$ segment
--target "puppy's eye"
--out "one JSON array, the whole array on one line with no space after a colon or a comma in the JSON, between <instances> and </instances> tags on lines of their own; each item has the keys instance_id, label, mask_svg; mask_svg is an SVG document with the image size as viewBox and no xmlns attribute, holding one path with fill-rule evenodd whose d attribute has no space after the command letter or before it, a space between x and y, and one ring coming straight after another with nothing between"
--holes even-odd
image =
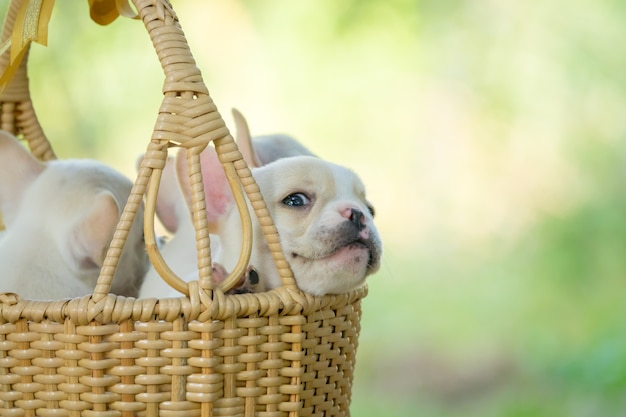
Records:
<instances>
[{"instance_id":1,"label":"puppy's eye","mask_svg":"<svg viewBox=\"0 0 626 417\"><path fill-rule=\"evenodd\" d=\"M289 195L282 200L282 203L287 206L294 207L300 207L308 205L310 202L310 198L306 194L302 193L294 193Z\"/></svg>"},{"instance_id":2,"label":"puppy's eye","mask_svg":"<svg viewBox=\"0 0 626 417\"><path fill-rule=\"evenodd\" d=\"M375 217L375 210L373 206L368 204L367 206L368 210L372 216L373 217Z\"/></svg>"}]
</instances>

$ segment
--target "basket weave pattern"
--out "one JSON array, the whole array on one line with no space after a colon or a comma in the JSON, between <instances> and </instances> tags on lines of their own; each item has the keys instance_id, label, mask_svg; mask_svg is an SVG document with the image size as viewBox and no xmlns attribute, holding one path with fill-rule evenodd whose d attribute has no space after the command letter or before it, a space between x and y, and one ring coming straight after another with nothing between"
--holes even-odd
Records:
<instances>
[{"instance_id":1,"label":"basket weave pattern","mask_svg":"<svg viewBox=\"0 0 626 417\"><path fill-rule=\"evenodd\" d=\"M361 313L361 299L367 295L366 287L348 294L314 297L299 291L280 248L278 235L254 180L208 92L192 56L178 20L169 2L158 0L134 0L135 7L148 32L164 72L163 99L152 136L129 199L123 213L93 294L81 298L50 301L31 301L10 293L0 293L0 416L256 416L348 416ZM161 261L153 236L146 235L146 247L157 270L174 286L179 285L185 297L161 299L134 299L109 294L111 281L133 219L145 198L147 226L154 220L154 199L169 147L178 146L187 148L198 253L199 280L182 284ZM198 154L212 141L227 175L237 180L252 203L279 270L283 286L267 293L230 295L212 285L210 251ZM9 85L0 96L0 128L25 138L33 155L44 161L56 157L38 122L29 95L26 57ZM3 39L10 37L16 13L23 1L13 0L3 28ZM8 54L0 55L0 71L8 66Z\"/></svg>"},{"instance_id":2,"label":"basket weave pattern","mask_svg":"<svg viewBox=\"0 0 626 417\"><path fill-rule=\"evenodd\" d=\"M0 415L59 415L57 408L84 413L62 415L131 415L110 412L145 412L147 416L166 415L165 409L182 416L199 409L202 415L288 415L347 415L360 319L358 304L318 306L308 314L282 314L273 311L241 317L232 316L222 320L189 320L183 312L192 308L187 299L169 299L169 318L143 320L135 318L133 312L146 315L146 302L107 295L101 309L93 306L89 297L51 303L22 301L11 306L11 300L3 299L2 314L4 324L0 325ZM64 307L70 315L63 320L47 316L48 311L59 314ZM99 314L97 318L80 317L84 307ZM237 294L234 299L254 296ZM85 319L85 324L76 324L77 319Z\"/></svg>"}]
</instances>

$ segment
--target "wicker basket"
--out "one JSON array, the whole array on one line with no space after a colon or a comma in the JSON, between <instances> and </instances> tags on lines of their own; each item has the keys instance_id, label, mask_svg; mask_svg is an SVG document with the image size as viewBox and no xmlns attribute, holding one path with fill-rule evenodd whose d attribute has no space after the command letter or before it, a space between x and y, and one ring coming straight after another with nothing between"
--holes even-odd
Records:
<instances>
[{"instance_id":1,"label":"wicker basket","mask_svg":"<svg viewBox=\"0 0 626 417\"><path fill-rule=\"evenodd\" d=\"M81 298L50 301L31 301L9 293L0 293L0 415L7 416L255 416L349 416L356 346L360 329L361 301L368 291L364 288L348 294L314 297L299 291L280 248L277 234L252 176L210 97L171 5L164 0L134 0L136 10L148 31L165 74L164 96L152 137L93 294ZM175 276L160 257L153 234L146 234L146 248L153 264L165 280L187 296L164 299L134 299L109 294L111 280L132 221L145 196L145 231L153 230L156 193L169 146L186 147L192 186L200 279L187 283ZM208 231L204 211L204 195L198 155L212 140L235 192L242 188L263 225L284 286L268 292L255 294L225 295L223 288L212 288ZM26 71L27 56L0 97L0 128L24 137L34 155L43 161L56 157L38 122L31 102ZM10 37L21 0L13 0L4 23L3 39ZM7 51L0 58L0 71L6 70L9 60ZM251 240L251 231L246 227L243 242ZM94 3L116 4L113 0L100 0ZM239 265L248 263L245 250ZM247 217L245 204L237 204Z\"/></svg>"}]
</instances>

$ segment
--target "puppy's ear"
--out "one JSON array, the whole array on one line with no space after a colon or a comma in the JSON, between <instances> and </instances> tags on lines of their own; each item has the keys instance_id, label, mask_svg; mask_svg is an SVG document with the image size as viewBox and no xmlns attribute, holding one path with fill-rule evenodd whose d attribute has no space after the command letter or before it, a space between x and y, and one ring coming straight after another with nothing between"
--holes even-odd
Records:
<instances>
[{"instance_id":1,"label":"puppy's ear","mask_svg":"<svg viewBox=\"0 0 626 417\"><path fill-rule=\"evenodd\" d=\"M290 136L282 134L275 134L256 137L252 139L248 125L244 117L238 110L233 108L232 112L235 123L236 131L236 141L237 145L248 165L252 168L260 167L282 158L305 155L312 156L317 156L299 142Z\"/></svg>"},{"instance_id":2,"label":"puppy's ear","mask_svg":"<svg viewBox=\"0 0 626 417\"><path fill-rule=\"evenodd\" d=\"M186 207L182 210L180 206L185 206L179 185L176 175L176 162L174 157L168 157L162 173L155 207L157 216L168 232L175 233L179 226L179 215L185 215ZM137 170L139 170L143 156L142 154L136 161Z\"/></svg>"},{"instance_id":3,"label":"puppy's ear","mask_svg":"<svg viewBox=\"0 0 626 417\"><path fill-rule=\"evenodd\" d=\"M235 140L239 149L247 163L251 168L258 167L262 165L255 150L247 122L243 115L237 109L233 108L232 113L235 124L236 131Z\"/></svg>"},{"instance_id":4,"label":"puppy's ear","mask_svg":"<svg viewBox=\"0 0 626 417\"><path fill-rule=\"evenodd\" d=\"M31 153L18 142L17 138L5 131L0 131L0 210L3 214L4 221L6 225L10 225L17 214L21 200L25 192L46 167L43 163L35 159Z\"/></svg>"},{"instance_id":5,"label":"puppy's ear","mask_svg":"<svg viewBox=\"0 0 626 417\"><path fill-rule=\"evenodd\" d=\"M266 165L279 159L298 156L317 156L299 142L290 136L282 134L271 134L273 135L259 136L254 138L253 142L257 158L257 159L261 165Z\"/></svg>"},{"instance_id":6,"label":"puppy's ear","mask_svg":"<svg viewBox=\"0 0 626 417\"><path fill-rule=\"evenodd\" d=\"M185 202L190 211L192 205L190 184L187 163L187 154L185 148L180 148L176 156L175 161L175 173L178 180L180 190L183 196Z\"/></svg>"},{"instance_id":7,"label":"puppy's ear","mask_svg":"<svg viewBox=\"0 0 626 417\"><path fill-rule=\"evenodd\" d=\"M174 157L168 157L167 161L162 173L156 204L156 214L164 226L169 232L174 233L178 228L180 220L178 216L187 214L187 210L185 202L183 199L176 173L176 162ZM179 207L185 204L184 211Z\"/></svg>"},{"instance_id":8,"label":"puppy's ear","mask_svg":"<svg viewBox=\"0 0 626 417\"><path fill-rule=\"evenodd\" d=\"M208 146L200 155L200 161L205 197L207 216L210 232L215 234L218 230L220 221L229 213L234 203L234 198L231 191L225 174L214 147ZM191 190L188 171L186 152L182 147L177 154L176 163L176 171L184 198L191 212Z\"/></svg>"},{"instance_id":9,"label":"puppy's ear","mask_svg":"<svg viewBox=\"0 0 626 417\"><path fill-rule=\"evenodd\" d=\"M107 191L103 191L94 198L89 207L82 217L77 220L69 236L69 252L80 269L90 269L102 266L106 255L106 251L113 236L114 231L119 219L119 207L113 195Z\"/></svg>"}]
</instances>

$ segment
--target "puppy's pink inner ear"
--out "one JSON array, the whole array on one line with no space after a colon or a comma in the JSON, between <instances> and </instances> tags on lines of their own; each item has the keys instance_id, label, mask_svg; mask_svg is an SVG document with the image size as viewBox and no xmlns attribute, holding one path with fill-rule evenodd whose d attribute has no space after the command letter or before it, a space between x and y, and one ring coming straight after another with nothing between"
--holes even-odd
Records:
<instances>
[{"instance_id":1,"label":"puppy's pink inner ear","mask_svg":"<svg viewBox=\"0 0 626 417\"><path fill-rule=\"evenodd\" d=\"M176 210L178 205L184 205L183 201L178 202L183 199L178 183L176 176L175 159L172 157L168 157L162 173L155 207L156 215L166 229L171 233L175 233L178 228L179 224L178 214ZM145 155L141 154L136 161L136 169L139 171L142 162Z\"/></svg>"},{"instance_id":2,"label":"puppy's pink inner ear","mask_svg":"<svg viewBox=\"0 0 626 417\"><path fill-rule=\"evenodd\" d=\"M200 155L200 163L204 188L206 209L209 226L209 231L213 233L217 232L218 227L220 220L228 214L234 202L234 198L231 191L225 174L214 147L208 146ZM190 212L192 208L191 190L186 157L186 152L182 148L177 157L176 168L181 190Z\"/></svg>"},{"instance_id":3,"label":"puppy's pink inner ear","mask_svg":"<svg viewBox=\"0 0 626 417\"><path fill-rule=\"evenodd\" d=\"M189 173L187 163L187 154L185 148L180 148L176 156L176 174L181 192L188 208L191 211L192 202L191 197L191 190L190 186Z\"/></svg>"},{"instance_id":4,"label":"puppy's pink inner ear","mask_svg":"<svg viewBox=\"0 0 626 417\"><path fill-rule=\"evenodd\" d=\"M233 108L232 110L233 118L235 122L236 132L236 142L238 147L241 152L244 159L250 167L260 167L261 165L258 155L254 147L249 128L246 120L242 113Z\"/></svg>"},{"instance_id":5,"label":"puppy's pink inner ear","mask_svg":"<svg viewBox=\"0 0 626 417\"><path fill-rule=\"evenodd\" d=\"M230 189L227 178L214 148L208 147L200 155L206 203L207 215L210 231L215 232L220 221L229 213L230 209L234 203L234 198Z\"/></svg>"},{"instance_id":6,"label":"puppy's pink inner ear","mask_svg":"<svg viewBox=\"0 0 626 417\"><path fill-rule=\"evenodd\" d=\"M174 158L168 158L162 173L159 189L156 202L156 212L157 216L165 228L171 233L175 233L179 225L178 215L183 214L176 211L179 204L183 204L182 197L175 171L175 162Z\"/></svg>"},{"instance_id":7,"label":"puppy's pink inner ear","mask_svg":"<svg viewBox=\"0 0 626 417\"><path fill-rule=\"evenodd\" d=\"M70 236L70 251L77 265L81 268L86 268L101 267L103 263L109 245L119 219L119 209L114 197L108 192L103 192L94 198L92 203L84 215L77 221L73 230Z\"/></svg>"}]
</instances>

